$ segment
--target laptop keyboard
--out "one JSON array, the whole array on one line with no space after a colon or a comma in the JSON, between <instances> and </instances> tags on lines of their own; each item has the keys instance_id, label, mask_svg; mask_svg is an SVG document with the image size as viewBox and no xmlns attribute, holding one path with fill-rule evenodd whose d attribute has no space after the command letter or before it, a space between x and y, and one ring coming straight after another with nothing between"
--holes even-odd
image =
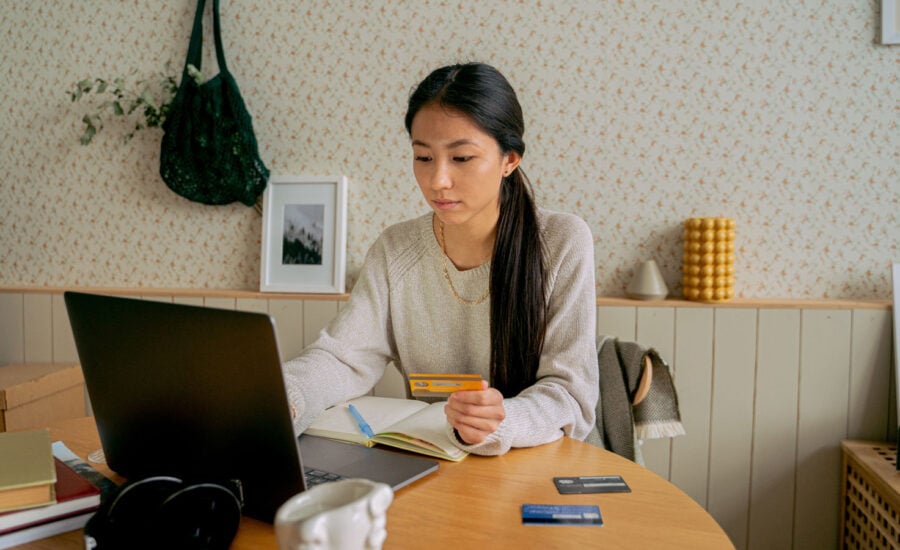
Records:
<instances>
[{"instance_id":1,"label":"laptop keyboard","mask_svg":"<svg viewBox=\"0 0 900 550\"><path fill-rule=\"evenodd\" d=\"M342 479L344 479L343 476L311 468L304 468L304 474L307 487L308 488L325 483Z\"/></svg>"}]
</instances>

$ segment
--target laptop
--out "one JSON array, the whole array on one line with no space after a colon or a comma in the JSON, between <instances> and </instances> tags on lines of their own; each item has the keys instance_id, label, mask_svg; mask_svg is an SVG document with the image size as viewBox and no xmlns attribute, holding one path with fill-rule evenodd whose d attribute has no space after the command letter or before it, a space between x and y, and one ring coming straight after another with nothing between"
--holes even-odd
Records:
<instances>
[{"instance_id":1,"label":"laptop","mask_svg":"<svg viewBox=\"0 0 900 550\"><path fill-rule=\"evenodd\" d=\"M360 477L386 483L396 490L438 469L436 461L397 452L351 444L310 436L295 437L285 390L273 318L265 314L159 302L66 291L64 298L107 466L123 477L133 479L157 475L171 475L197 481L238 480L243 492L245 515L271 523L279 506L290 497L306 489L303 467L343 478Z\"/></svg>"}]
</instances>

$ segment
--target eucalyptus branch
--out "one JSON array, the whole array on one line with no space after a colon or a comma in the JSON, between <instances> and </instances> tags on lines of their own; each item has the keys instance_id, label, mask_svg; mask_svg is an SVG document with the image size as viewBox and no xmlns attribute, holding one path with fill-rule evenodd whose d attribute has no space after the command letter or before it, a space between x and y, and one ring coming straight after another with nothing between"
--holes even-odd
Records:
<instances>
[{"instance_id":1,"label":"eucalyptus branch","mask_svg":"<svg viewBox=\"0 0 900 550\"><path fill-rule=\"evenodd\" d=\"M88 145L102 128L105 117L126 117L131 125L131 130L125 134L123 141L127 142L139 131L146 128L161 127L169 113L178 88L176 74L170 64L166 63L164 70L149 78L137 80L131 85L125 77L118 77L110 80L98 78L80 80L75 84L74 89L68 93L72 102L78 102L89 97L95 101L94 110L83 116L84 130L80 138L81 145ZM192 79L201 84L203 80L202 73L192 66L188 66L188 71Z\"/></svg>"}]
</instances>

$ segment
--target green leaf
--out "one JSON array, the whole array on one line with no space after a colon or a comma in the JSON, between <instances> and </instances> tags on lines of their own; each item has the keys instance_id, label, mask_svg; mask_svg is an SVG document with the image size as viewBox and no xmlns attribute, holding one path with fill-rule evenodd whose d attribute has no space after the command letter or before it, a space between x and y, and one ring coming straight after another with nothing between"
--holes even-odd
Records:
<instances>
[{"instance_id":1,"label":"green leaf","mask_svg":"<svg viewBox=\"0 0 900 550\"><path fill-rule=\"evenodd\" d=\"M145 86L142 90L139 96L139 99L142 100L144 104L153 109L156 109L156 106L154 98L151 95L147 86Z\"/></svg>"},{"instance_id":2,"label":"green leaf","mask_svg":"<svg viewBox=\"0 0 900 550\"><path fill-rule=\"evenodd\" d=\"M96 127L88 122L85 130L80 139L81 145L88 145L96 134L97 130Z\"/></svg>"},{"instance_id":3,"label":"green leaf","mask_svg":"<svg viewBox=\"0 0 900 550\"><path fill-rule=\"evenodd\" d=\"M118 101L113 101L112 103L113 111L116 115L121 116L125 114L123 109L121 105Z\"/></svg>"},{"instance_id":4,"label":"green leaf","mask_svg":"<svg viewBox=\"0 0 900 550\"><path fill-rule=\"evenodd\" d=\"M175 93L176 94L178 87L175 77L169 76L164 83L164 89L168 94L174 98Z\"/></svg>"}]
</instances>

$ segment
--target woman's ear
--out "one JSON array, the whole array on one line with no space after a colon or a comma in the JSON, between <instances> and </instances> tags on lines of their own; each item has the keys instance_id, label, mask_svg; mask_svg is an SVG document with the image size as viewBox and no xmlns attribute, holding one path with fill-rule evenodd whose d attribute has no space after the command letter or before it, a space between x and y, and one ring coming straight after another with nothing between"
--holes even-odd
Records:
<instances>
[{"instance_id":1,"label":"woman's ear","mask_svg":"<svg viewBox=\"0 0 900 550\"><path fill-rule=\"evenodd\" d=\"M511 151L504 154L501 169L504 178L505 177L509 176L518 166L522 158L520 154L514 151Z\"/></svg>"}]
</instances>

